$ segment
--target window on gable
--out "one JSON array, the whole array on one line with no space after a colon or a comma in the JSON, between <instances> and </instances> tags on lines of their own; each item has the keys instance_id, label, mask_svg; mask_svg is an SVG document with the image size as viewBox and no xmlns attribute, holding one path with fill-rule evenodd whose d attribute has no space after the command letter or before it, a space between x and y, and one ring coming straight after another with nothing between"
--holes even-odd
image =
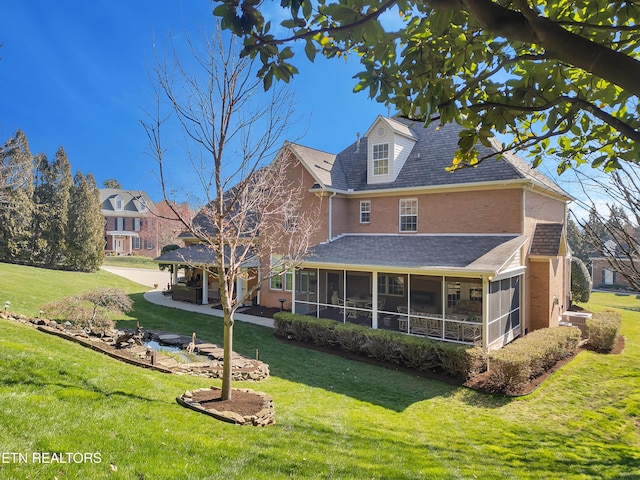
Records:
<instances>
[{"instance_id":1,"label":"window on gable","mask_svg":"<svg viewBox=\"0 0 640 480\"><path fill-rule=\"evenodd\" d=\"M123 231L124 229L124 218L120 217L119 216L116 220L116 230L119 231Z\"/></svg>"},{"instance_id":2,"label":"window on gable","mask_svg":"<svg viewBox=\"0 0 640 480\"><path fill-rule=\"evenodd\" d=\"M400 213L399 217L400 228L400 232L417 232L418 208L418 199L400 199Z\"/></svg>"},{"instance_id":3,"label":"window on gable","mask_svg":"<svg viewBox=\"0 0 640 480\"><path fill-rule=\"evenodd\" d=\"M298 222L299 214L296 212L285 212L284 228L286 232L295 232L298 227Z\"/></svg>"},{"instance_id":4,"label":"window on gable","mask_svg":"<svg viewBox=\"0 0 640 480\"><path fill-rule=\"evenodd\" d=\"M371 201L369 200L363 200L365 201L360 201L360 223L370 223L371 217Z\"/></svg>"},{"instance_id":5,"label":"window on gable","mask_svg":"<svg viewBox=\"0 0 640 480\"><path fill-rule=\"evenodd\" d=\"M123 202L122 198L118 195L115 199L115 210L120 211L124 210L123 209Z\"/></svg>"},{"instance_id":6,"label":"window on gable","mask_svg":"<svg viewBox=\"0 0 640 480\"><path fill-rule=\"evenodd\" d=\"M388 142L383 144L373 144L373 175L387 175L389 172L389 146Z\"/></svg>"}]
</instances>

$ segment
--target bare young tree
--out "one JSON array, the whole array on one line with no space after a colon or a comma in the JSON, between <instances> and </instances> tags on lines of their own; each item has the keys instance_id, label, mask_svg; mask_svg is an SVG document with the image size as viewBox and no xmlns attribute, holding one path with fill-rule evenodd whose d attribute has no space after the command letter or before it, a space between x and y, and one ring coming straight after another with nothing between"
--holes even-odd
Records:
<instances>
[{"instance_id":1,"label":"bare young tree","mask_svg":"<svg viewBox=\"0 0 640 480\"><path fill-rule=\"evenodd\" d=\"M164 149L163 134L168 131L170 122L177 122L185 139L182 166L188 161L194 180L190 185L190 195L199 194L201 207L193 221L184 217L176 208L173 213L189 232L201 241L203 248L215 258L214 262L205 266L205 273L217 277L224 320L224 362L222 382L222 399L231 399L231 377L234 316L237 309L255 294L259 284L238 296L235 287L237 280L258 276L262 282L274 275L282 275L301 261L309 245L317 216L300 202L303 197L301 179L292 174L293 157L283 153L274 157L293 121L293 106L290 92L283 90L263 91L261 81L256 78L252 58L239 56L240 48L233 37L223 38L220 27L216 25L215 33L207 42L203 51L198 51L195 44L187 39L188 57L181 58L173 41L167 59L157 60L153 73L157 90L158 109L151 121L143 122L153 155L158 163L158 172L164 198L168 205L175 205L171 197L173 191L168 156ZM273 252L278 261L269 268L247 269L248 265L264 265ZM163 111L163 103L168 103L170 111L166 115Z\"/></svg>"},{"instance_id":2,"label":"bare young tree","mask_svg":"<svg viewBox=\"0 0 640 480\"><path fill-rule=\"evenodd\" d=\"M627 281L631 288L640 291L640 167L634 164L628 164L604 176L588 176L576 170L576 177L587 200L579 200L579 205L590 213L587 219L576 218L586 240L607 262L611 269L621 274Z\"/></svg>"}]
</instances>

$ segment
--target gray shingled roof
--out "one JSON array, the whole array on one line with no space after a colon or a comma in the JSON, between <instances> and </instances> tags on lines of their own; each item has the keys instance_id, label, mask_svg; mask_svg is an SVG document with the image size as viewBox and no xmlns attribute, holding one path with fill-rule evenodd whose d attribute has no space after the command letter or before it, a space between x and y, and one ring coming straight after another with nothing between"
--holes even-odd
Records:
<instances>
[{"instance_id":1,"label":"gray shingled roof","mask_svg":"<svg viewBox=\"0 0 640 480\"><path fill-rule=\"evenodd\" d=\"M180 263L192 265L212 265L216 262L215 252L211 247L201 244L192 244L166 253L154 259L157 263ZM250 254L247 261L244 266L249 267L257 266L256 257ZM225 246L225 264L230 256L230 249ZM238 247L236 258L243 253Z\"/></svg>"},{"instance_id":2,"label":"gray shingled roof","mask_svg":"<svg viewBox=\"0 0 640 480\"><path fill-rule=\"evenodd\" d=\"M562 224L555 223L551 224L537 224L535 229L530 248L530 255L550 256L552 257L560 255L560 251L563 228Z\"/></svg>"},{"instance_id":3,"label":"gray shingled roof","mask_svg":"<svg viewBox=\"0 0 640 480\"><path fill-rule=\"evenodd\" d=\"M450 166L456 151L461 127L452 123L441 126L435 121L425 129L422 122L395 117L387 120L397 125L404 125L413 135L417 141L396 180L388 183L367 184L367 138L363 137L336 155L311 149L294 144L290 144L321 181L324 186L341 190L368 191L397 188L428 187L498 181L508 181L528 179L555 193L569 197L567 193L547 177L533 169L523 160L512 154L505 155L501 160L489 159L474 168L466 168L451 172L447 171L446 167ZM497 151L478 144L477 147L481 156Z\"/></svg>"},{"instance_id":4,"label":"gray shingled roof","mask_svg":"<svg viewBox=\"0 0 640 480\"><path fill-rule=\"evenodd\" d=\"M305 260L305 263L351 266L399 267L411 269L422 269L431 271L464 269L478 272L497 273L521 246L527 241L527 236L505 235L345 235L331 242L314 246Z\"/></svg>"},{"instance_id":5,"label":"gray shingled roof","mask_svg":"<svg viewBox=\"0 0 640 480\"><path fill-rule=\"evenodd\" d=\"M127 190L107 188L99 189L100 204L103 214L116 213L122 216L133 216L145 211L142 207L151 208L153 203L146 193L140 190ZM114 199L119 194L123 200L123 210L115 210L114 205Z\"/></svg>"}]
</instances>

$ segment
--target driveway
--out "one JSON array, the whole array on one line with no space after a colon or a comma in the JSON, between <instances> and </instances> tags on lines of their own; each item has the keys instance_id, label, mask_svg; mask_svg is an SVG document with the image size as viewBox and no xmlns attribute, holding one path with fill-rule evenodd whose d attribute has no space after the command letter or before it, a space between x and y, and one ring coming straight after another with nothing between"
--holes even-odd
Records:
<instances>
[{"instance_id":1,"label":"driveway","mask_svg":"<svg viewBox=\"0 0 640 480\"><path fill-rule=\"evenodd\" d=\"M126 267L102 266L102 269L109 272L126 278L142 285L147 286L153 289L154 285L158 285L157 289L162 290L166 289L167 285L170 281L171 275L168 271L163 271L151 269Z\"/></svg>"}]
</instances>

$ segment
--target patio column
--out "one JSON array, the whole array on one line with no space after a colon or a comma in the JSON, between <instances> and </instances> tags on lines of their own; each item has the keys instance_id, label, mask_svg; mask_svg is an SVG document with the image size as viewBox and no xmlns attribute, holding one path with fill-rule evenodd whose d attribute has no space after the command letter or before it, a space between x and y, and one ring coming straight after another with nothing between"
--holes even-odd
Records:
<instances>
[{"instance_id":1,"label":"patio column","mask_svg":"<svg viewBox=\"0 0 640 480\"><path fill-rule=\"evenodd\" d=\"M378 287L377 289L378 281L378 272L375 270L372 274L372 289L371 287L372 293L372 328L377 330L378 326Z\"/></svg>"},{"instance_id":2,"label":"patio column","mask_svg":"<svg viewBox=\"0 0 640 480\"><path fill-rule=\"evenodd\" d=\"M236 300L239 301L242 299L243 293L243 282L242 278L238 278L236 281Z\"/></svg>"},{"instance_id":3,"label":"patio column","mask_svg":"<svg viewBox=\"0 0 640 480\"><path fill-rule=\"evenodd\" d=\"M176 285L178 282L178 264L173 264L172 279L172 285Z\"/></svg>"},{"instance_id":4,"label":"patio column","mask_svg":"<svg viewBox=\"0 0 640 480\"><path fill-rule=\"evenodd\" d=\"M202 281L202 305L206 305L209 303L208 300L208 271L207 271L205 266L203 266Z\"/></svg>"},{"instance_id":5,"label":"patio column","mask_svg":"<svg viewBox=\"0 0 640 480\"><path fill-rule=\"evenodd\" d=\"M129 253L133 253L133 243L132 238L134 237L130 236L129 237Z\"/></svg>"}]
</instances>

